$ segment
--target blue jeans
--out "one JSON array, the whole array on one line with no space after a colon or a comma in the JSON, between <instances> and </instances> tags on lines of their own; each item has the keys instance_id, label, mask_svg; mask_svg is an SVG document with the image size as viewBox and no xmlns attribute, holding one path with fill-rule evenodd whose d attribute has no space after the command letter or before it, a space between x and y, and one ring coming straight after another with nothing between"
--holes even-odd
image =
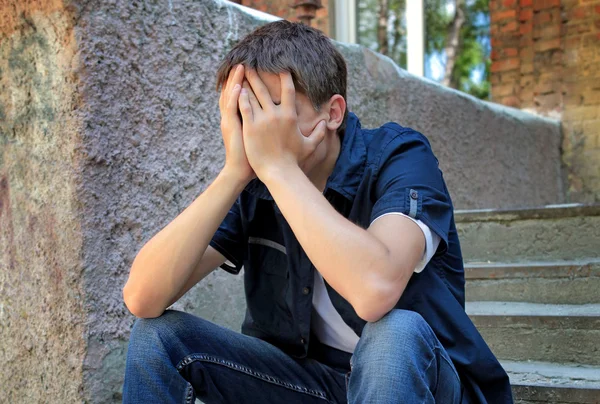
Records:
<instances>
[{"instance_id":1,"label":"blue jeans","mask_svg":"<svg viewBox=\"0 0 600 404\"><path fill-rule=\"evenodd\" d=\"M158 318L137 320L132 330L128 348L123 395L123 403L193 403L196 397L206 403L361 403L459 403L461 399L461 383L455 368L432 330L418 313L395 309L376 322L367 323L353 355L319 343L315 337L311 337L308 357L300 359L293 358L278 348L261 339L245 335L184 312L168 310Z\"/></svg>"}]
</instances>

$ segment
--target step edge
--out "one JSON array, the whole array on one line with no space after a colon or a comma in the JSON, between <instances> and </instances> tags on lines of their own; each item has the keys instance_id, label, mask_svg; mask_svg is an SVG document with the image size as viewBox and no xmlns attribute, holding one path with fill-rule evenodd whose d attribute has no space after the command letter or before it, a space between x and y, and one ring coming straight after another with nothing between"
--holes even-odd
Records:
<instances>
[{"instance_id":1,"label":"step edge","mask_svg":"<svg viewBox=\"0 0 600 404\"><path fill-rule=\"evenodd\" d=\"M587 383L591 385L595 388L600 389L600 366L586 365L576 365L534 361L518 361L500 360L501 365L510 377L511 374L516 375L533 375L551 380L562 381L567 383L558 384L550 382L514 383L511 380L511 385L529 385L555 387L569 387L582 388L582 383ZM514 370L520 366L521 370Z\"/></svg>"},{"instance_id":2,"label":"step edge","mask_svg":"<svg viewBox=\"0 0 600 404\"><path fill-rule=\"evenodd\" d=\"M584 318L589 319L596 318L600 319L600 303L572 304L557 304L503 301L466 301L465 310L470 317L533 317L556 318L563 318L567 317L576 318ZM485 307L485 311L480 309Z\"/></svg>"},{"instance_id":3,"label":"step edge","mask_svg":"<svg viewBox=\"0 0 600 404\"><path fill-rule=\"evenodd\" d=\"M600 204L576 204L549 205L525 208L507 209L476 209L454 210L455 223L482 222L496 222L543 219L554 219L567 218L581 216L600 216Z\"/></svg>"},{"instance_id":4,"label":"step edge","mask_svg":"<svg viewBox=\"0 0 600 404\"><path fill-rule=\"evenodd\" d=\"M466 280L485 280L542 278L547 279L578 278L600 277L600 260L594 258L585 260L559 261L550 261L546 262L536 261L517 263L485 263L465 262L464 267Z\"/></svg>"}]
</instances>

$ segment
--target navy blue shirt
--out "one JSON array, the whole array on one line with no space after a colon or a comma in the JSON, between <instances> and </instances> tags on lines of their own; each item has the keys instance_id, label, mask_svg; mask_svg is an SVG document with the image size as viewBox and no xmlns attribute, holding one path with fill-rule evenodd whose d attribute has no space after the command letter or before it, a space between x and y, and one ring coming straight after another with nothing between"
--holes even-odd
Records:
<instances>
[{"instance_id":1,"label":"navy blue shirt","mask_svg":"<svg viewBox=\"0 0 600 404\"><path fill-rule=\"evenodd\" d=\"M450 356L460 376L464 387L463 402L500 403L513 402L508 377L464 311L464 273L462 256L454 219L452 202L437 160L426 137L415 130L390 122L376 129L362 129L355 114L349 112L338 158L324 190L324 196L339 213L365 230L374 219L387 212L400 212L420 220L439 236L441 241L433 257L421 273L414 273L395 308L418 312L427 321ZM279 347L292 357L306 358L310 337L314 267L264 184L256 178L250 182L235 202L209 244L224 255L230 263L223 264L221 268L236 275L244 265L244 282L247 305L241 333L260 338ZM326 288L333 305L347 324L360 336L366 322L358 316L352 306L325 281Z\"/></svg>"}]
</instances>

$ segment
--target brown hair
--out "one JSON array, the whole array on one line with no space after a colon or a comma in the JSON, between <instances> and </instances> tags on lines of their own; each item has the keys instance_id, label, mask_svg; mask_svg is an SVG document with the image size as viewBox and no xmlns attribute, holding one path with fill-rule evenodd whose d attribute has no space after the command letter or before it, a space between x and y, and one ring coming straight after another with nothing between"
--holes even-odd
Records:
<instances>
[{"instance_id":1,"label":"brown hair","mask_svg":"<svg viewBox=\"0 0 600 404\"><path fill-rule=\"evenodd\" d=\"M259 27L238 42L225 57L217 71L217 92L224 85L232 68L236 65L241 63L250 68L275 74L286 71L291 73L296 90L307 96L316 110L333 95L339 94L346 100L347 70L345 60L333 43L324 33L316 29L300 23L295 23L285 20L279 20ZM348 111L346 107L342 123L338 129L338 133L342 138L346 124Z\"/></svg>"}]
</instances>

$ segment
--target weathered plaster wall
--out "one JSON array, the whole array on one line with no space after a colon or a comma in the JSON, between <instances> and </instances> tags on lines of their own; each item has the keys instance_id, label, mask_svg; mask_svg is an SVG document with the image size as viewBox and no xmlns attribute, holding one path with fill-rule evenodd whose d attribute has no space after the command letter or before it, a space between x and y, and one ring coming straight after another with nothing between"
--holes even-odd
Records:
<instances>
[{"instance_id":1,"label":"weathered plaster wall","mask_svg":"<svg viewBox=\"0 0 600 404\"><path fill-rule=\"evenodd\" d=\"M81 128L74 112L79 104L74 70L77 58L73 27L73 10L60 1L33 0L25 2L0 2L0 387L0 402L9 403L32 402L78 403L82 384L82 361L85 352L84 335L85 318L83 305L84 291L80 288L82 239L78 200L75 195L77 183L80 179L76 154Z\"/></svg>"},{"instance_id":2,"label":"weathered plaster wall","mask_svg":"<svg viewBox=\"0 0 600 404\"><path fill-rule=\"evenodd\" d=\"M31 0L29 18L14 17L20 30L2 37L2 138L2 210L2 236L1 307L3 355L9 365L0 370L2 384L15 396L55 402L81 401L103 403L120 402L125 349L133 319L122 302L121 291L135 255L144 244L195 199L218 173L224 161L214 77L216 66L235 42L271 17L218 0L164 1L73 0L72 6ZM349 104L368 127L392 120L422 131L429 137L440 160L457 208L527 206L563 201L559 169L559 124L475 99L408 75L385 58L357 46L339 46L349 62L350 75ZM176 306L239 331L244 308L243 279L218 270L190 291ZM21 65L10 62L10 55L21 49ZM6 11L21 15L12 1ZM55 7L39 11L42 3Z\"/></svg>"}]
</instances>

